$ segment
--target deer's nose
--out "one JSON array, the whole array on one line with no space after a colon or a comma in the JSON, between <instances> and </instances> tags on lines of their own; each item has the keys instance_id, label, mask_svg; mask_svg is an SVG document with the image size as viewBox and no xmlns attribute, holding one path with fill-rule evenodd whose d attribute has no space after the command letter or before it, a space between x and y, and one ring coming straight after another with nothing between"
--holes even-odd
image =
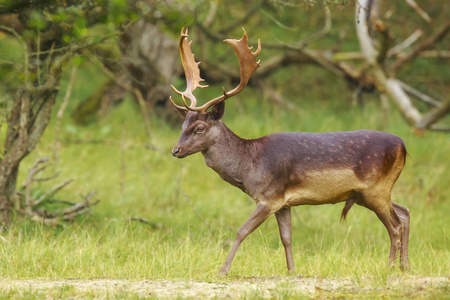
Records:
<instances>
[{"instance_id":1,"label":"deer's nose","mask_svg":"<svg viewBox=\"0 0 450 300\"><path fill-rule=\"evenodd\" d=\"M174 149L173 147L172 154L175 158L176 156L177 158L177 156L181 149L177 147L175 147Z\"/></svg>"}]
</instances>

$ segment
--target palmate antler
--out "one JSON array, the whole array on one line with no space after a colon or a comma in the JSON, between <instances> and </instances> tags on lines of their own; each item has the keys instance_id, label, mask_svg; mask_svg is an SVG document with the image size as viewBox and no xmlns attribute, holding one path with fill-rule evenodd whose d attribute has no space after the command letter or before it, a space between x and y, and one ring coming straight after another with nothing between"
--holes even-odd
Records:
<instances>
[{"instance_id":1,"label":"palmate antler","mask_svg":"<svg viewBox=\"0 0 450 300\"><path fill-rule=\"evenodd\" d=\"M244 28L243 27L244 35L240 40L230 39L223 40L224 42L230 44L233 48L238 56L240 68L240 82L238 86L227 92L223 88L223 94L220 96L209 101L202 106L196 108L197 101L192 92L198 87L208 87L200 85L200 82L205 81L200 77L199 62L196 62L190 46L192 42L187 42L188 34L187 29L181 31L180 40L180 52L187 83L187 87L184 92L180 92L173 85L172 87L180 96L181 94L184 103L184 107L176 105L170 96L171 103L175 108L187 111L196 111L204 113L211 107L241 92L246 86L251 76L260 66L260 61L256 61L256 58L259 54L261 50L261 44L259 39L257 51L252 52L253 47L248 47L248 37ZM185 98L189 98L190 105L187 104Z\"/></svg>"},{"instance_id":2,"label":"palmate antler","mask_svg":"<svg viewBox=\"0 0 450 300\"><path fill-rule=\"evenodd\" d=\"M175 92L182 96L184 102L186 107L188 107L186 103L185 98L189 99L191 103L191 107L195 107L197 103L195 96L193 95L193 91L198 87L202 88L207 87L199 83L205 80L200 77L200 71L198 65L201 63L195 61L194 54L192 53L191 46L192 41L188 43L188 29L184 30L184 27L181 31L180 39L179 43L180 53L185 74L187 85L187 89L183 92L178 91L172 84L172 88L176 91ZM171 99L172 104L176 105Z\"/></svg>"}]
</instances>

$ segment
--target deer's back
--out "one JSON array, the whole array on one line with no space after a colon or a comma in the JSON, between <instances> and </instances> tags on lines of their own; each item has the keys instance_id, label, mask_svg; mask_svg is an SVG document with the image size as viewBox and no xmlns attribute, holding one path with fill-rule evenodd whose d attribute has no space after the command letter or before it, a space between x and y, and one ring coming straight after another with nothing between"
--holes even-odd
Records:
<instances>
[{"instance_id":1,"label":"deer's back","mask_svg":"<svg viewBox=\"0 0 450 300\"><path fill-rule=\"evenodd\" d=\"M399 137L388 133L368 130L357 130L359 131L340 132L312 133L285 132L272 134L259 139L262 145L263 164L267 164L269 168L280 172L291 173L285 168L299 168L304 171L312 170L329 169L352 168L358 176L362 178L375 166L384 174L389 172L396 157L399 152L406 154L404 143Z\"/></svg>"},{"instance_id":2,"label":"deer's back","mask_svg":"<svg viewBox=\"0 0 450 300\"><path fill-rule=\"evenodd\" d=\"M260 178L266 181L265 188L267 194L279 194L291 188L297 188L313 182L313 189L323 189L332 185L341 187L347 184L349 189L357 189L358 185L362 186L373 184L382 179L394 183L403 168L406 151L403 141L398 137L389 133L367 130L360 130L347 132L309 133L286 132L272 134L253 141L258 145L261 165L257 168ZM270 182L277 182L271 186Z\"/></svg>"}]
</instances>

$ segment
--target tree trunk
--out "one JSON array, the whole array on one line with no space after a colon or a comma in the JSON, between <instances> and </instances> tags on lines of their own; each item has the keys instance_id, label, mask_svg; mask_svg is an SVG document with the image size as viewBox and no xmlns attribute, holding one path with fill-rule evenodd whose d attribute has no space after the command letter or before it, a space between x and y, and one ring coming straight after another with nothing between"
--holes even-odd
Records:
<instances>
[{"instance_id":1,"label":"tree trunk","mask_svg":"<svg viewBox=\"0 0 450 300\"><path fill-rule=\"evenodd\" d=\"M169 36L156 25L150 23L144 20L140 20L128 28L120 38L120 46L122 54L121 62L125 67L133 86L140 90L149 107L154 108L162 103L164 107L168 103L168 98L172 90L169 83L173 82L177 76L181 75L181 70L178 59L178 44L176 40Z\"/></svg>"},{"instance_id":2,"label":"tree trunk","mask_svg":"<svg viewBox=\"0 0 450 300\"><path fill-rule=\"evenodd\" d=\"M9 115L7 135L5 141L5 150L3 158L0 161L0 225L3 229L11 223L11 213L14 206L18 173L20 163L36 146L49 122L57 93L55 89L44 91L31 93L28 91L22 90L18 92ZM57 74L59 83L60 70L55 73Z\"/></svg>"},{"instance_id":3,"label":"tree trunk","mask_svg":"<svg viewBox=\"0 0 450 300\"><path fill-rule=\"evenodd\" d=\"M4 185L0 187L0 229L2 230L8 227L11 221L11 213L13 209L15 197L16 187L18 172L18 165L14 167L13 166L11 174L8 177Z\"/></svg>"}]
</instances>

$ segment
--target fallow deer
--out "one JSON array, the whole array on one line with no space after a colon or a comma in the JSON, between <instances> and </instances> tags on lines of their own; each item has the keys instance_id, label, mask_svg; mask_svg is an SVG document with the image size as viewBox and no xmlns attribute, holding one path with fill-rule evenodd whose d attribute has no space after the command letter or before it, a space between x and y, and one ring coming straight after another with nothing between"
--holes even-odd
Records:
<instances>
[{"instance_id":1,"label":"fallow deer","mask_svg":"<svg viewBox=\"0 0 450 300\"><path fill-rule=\"evenodd\" d=\"M216 98L199 107L193 92L197 87L207 87L200 84L203 80L200 76L199 63L195 61L188 38L188 32L182 30L179 43L181 57L187 83L187 89L182 93L172 86L177 93L181 96L185 106L179 106L170 98L171 103L184 119L181 137L172 151L173 156L180 158L199 152L203 154L207 166L219 174L221 178L249 195L256 203L256 209L238 231L230 252L219 273L224 276L228 273L235 254L243 240L267 219L270 215L275 214L285 252L288 270L294 270L294 265L291 242L291 206L331 204L346 201L340 218L345 220L347 213L355 202L371 210L377 215L388 231L391 243L389 259L390 264L394 263L400 251L400 269L409 269L408 248L410 213L408 209L391 201L391 191L405 164L406 149L402 139L389 133L367 130L322 133L290 132L275 133L255 139L242 139L235 134L221 121L225 107L225 100L241 92L246 86L252 74L259 68L260 64L256 59L261 49L260 40L254 53L248 44L246 31L240 40L228 39L223 42L230 44L238 56L240 67L240 82L238 86Z\"/></svg>"}]
</instances>

